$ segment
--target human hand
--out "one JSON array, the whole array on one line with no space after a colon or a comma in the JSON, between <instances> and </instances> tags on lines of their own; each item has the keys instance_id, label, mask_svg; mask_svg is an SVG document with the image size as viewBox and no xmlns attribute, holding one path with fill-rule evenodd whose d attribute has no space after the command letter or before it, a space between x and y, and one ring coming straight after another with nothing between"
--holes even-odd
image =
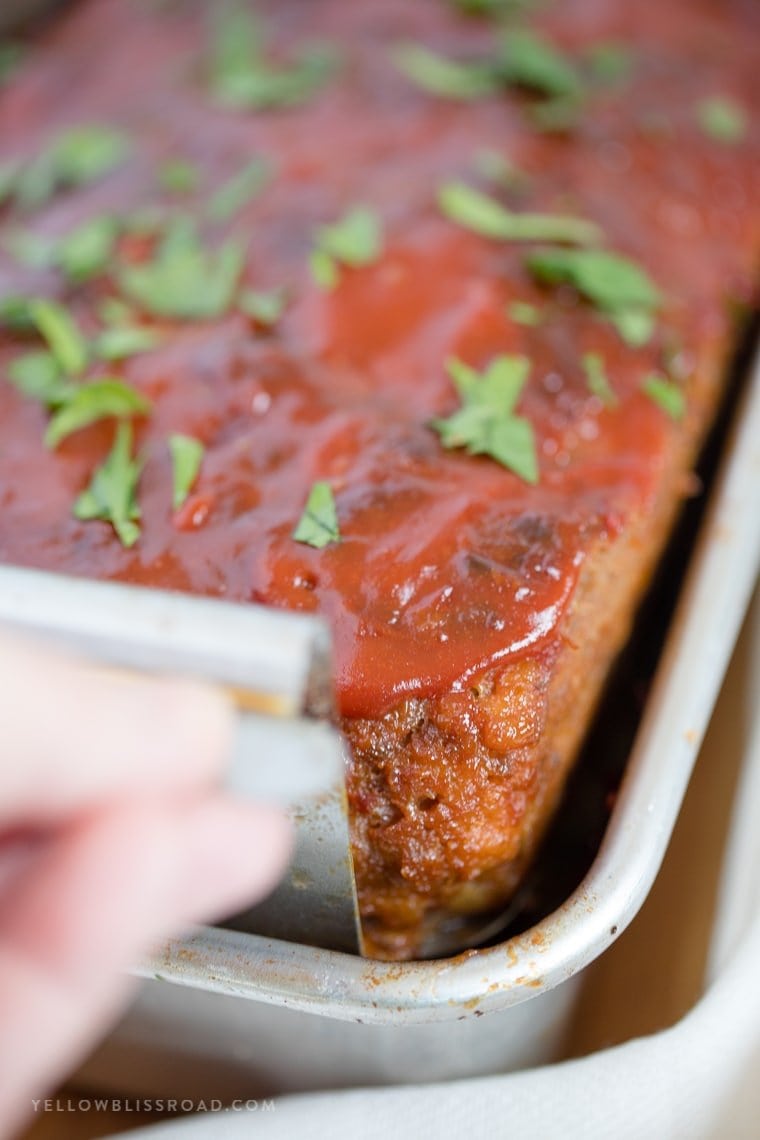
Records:
<instances>
[{"instance_id":1,"label":"human hand","mask_svg":"<svg viewBox=\"0 0 760 1140\"><path fill-rule=\"evenodd\" d=\"M288 821L276 810L233 800L215 787L231 742L233 716L222 694L192 682L134 679L91 669L0 635L0 1075L0 1130L13 1129L31 1109L31 1099L60 1080L115 1017L132 986L126 972L153 942L187 924L235 911L265 895L285 868L290 843Z\"/></svg>"}]
</instances>

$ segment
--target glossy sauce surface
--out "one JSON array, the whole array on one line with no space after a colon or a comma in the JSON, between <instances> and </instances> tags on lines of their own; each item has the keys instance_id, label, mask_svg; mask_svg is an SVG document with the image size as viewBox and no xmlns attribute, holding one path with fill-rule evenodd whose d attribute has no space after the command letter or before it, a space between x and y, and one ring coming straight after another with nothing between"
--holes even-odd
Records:
<instances>
[{"instance_id":1,"label":"glossy sauce surface","mask_svg":"<svg viewBox=\"0 0 760 1140\"><path fill-rule=\"evenodd\" d=\"M410 38L458 56L494 43L489 23L457 17L442 0L260 4L279 48L319 35L341 45L344 71L303 108L239 113L213 107L201 86L199 58L207 35L200 4L81 3L52 30L0 98L3 157L31 156L59 129L94 119L129 130L136 144L130 161L95 185L59 195L24 224L53 237L98 212L132 213L155 204L192 211L254 155L268 158L276 172L271 184L230 223L205 227L211 246L232 232L246 241L245 283L254 289L286 285L290 300L278 325L269 332L234 312L214 322L156 322L166 341L115 369L153 400L154 411L140 426L142 536L133 550L123 550L109 524L74 520L71 505L111 446L112 427L104 423L73 434L53 453L42 447L45 412L0 379L0 560L323 613L334 629L340 709L347 716L379 716L405 695L433 695L461 685L494 663L552 647L584 558L595 543L615 534L651 501L675 425L641 389L641 381L676 350L683 381L694 391L731 331L723 300L750 301L759 234L746 205L760 194L756 122L741 147L727 147L699 132L694 104L719 89L749 107L758 106L750 37L735 30L758 26L749 4L624 5L606 0L578 0L549 7L541 25L571 52L596 41L625 40L636 56L631 82L595 91L577 129L568 137L540 134L526 121L524 97L514 92L463 105L425 95L396 71L388 56L393 44ZM477 238L439 215L436 187L450 179L466 179L514 208L576 213L603 226L608 247L638 260L666 296L655 337L646 349L627 348L609 323L568 290L541 290L524 267L525 246ZM493 461L444 451L429 422L459 406L444 363L454 355L480 369L503 353L526 355L532 367L518 409L536 429L541 481L532 488ZM321 291L308 273L314 230L359 203L375 208L384 219L384 250L376 264L344 272L335 291ZM100 300L117 292L108 276L67 293L56 273L21 268L5 255L0 262L0 292L58 295L91 333ZM331 482L343 541L319 551L291 538L314 480ZM167 435L194 434L207 446L200 479L181 512L173 512ZM524 187L497 192L474 173L474 156L495 148L529 176ZM169 158L188 158L202 170L201 188L180 201L162 193L155 171ZM619 403L610 409L588 391L580 357L589 350L602 354ZM535 328L515 323L508 306L519 299L540 307L543 322ZM6 334L0 342L0 370L19 353L22 342ZM133 238L122 241L121 256L139 260L151 248ZM726 90L726 54L732 58L732 90Z\"/></svg>"}]
</instances>

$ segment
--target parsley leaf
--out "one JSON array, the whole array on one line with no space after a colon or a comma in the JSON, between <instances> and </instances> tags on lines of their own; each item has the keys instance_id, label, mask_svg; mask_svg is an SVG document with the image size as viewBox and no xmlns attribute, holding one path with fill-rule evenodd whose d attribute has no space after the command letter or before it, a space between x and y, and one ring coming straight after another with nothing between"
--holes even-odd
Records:
<instances>
[{"instance_id":1,"label":"parsley leaf","mask_svg":"<svg viewBox=\"0 0 760 1140\"><path fill-rule=\"evenodd\" d=\"M336 505L330 484L324 481L317 481L312 485L303 514L292 534L292 538L296 541L321 549L332 543L337 543L341 541Z\"/></svg>"},{"instance_id":2,"label":"parsley leaf","mask_svg":"<svg viewBox=\"0 0 760 1140\"><path fill-rule=\"evenodd\" d=\"M189 194L197 189L200 179L200 170L194 163L183 159L171 159L163 164L159 169L158 174L159 181L163 189L172 194Z\"/></svg>"},{"instance_id":3,"label":"parsley leaf","mask_svg":"<svg viewBox=\"0 0 760 1140\"><path fill-rule=\"evenodd\" d=\"M259 324L269 327L275 325L282 315L287 304L288 294L284 287L264 291L244 290L238 298L238 306L243 313L254 320Z\"/></svg>"},{"instance_id":4,"label":"parsley leaf","mask_svg":"<svg viewBox=\"0 0 760 1140\"><path fill-rule=\"evenodd\" d=\"M382 250L382 229L380 219L374 211L364 207L355 207L334 224L322 226L317 230L315 246L311 259L312 272L318 284L325 288L332 288L339 280L338 266L357 268L372 264L380 257Z\"/></svg>"},{"instance_id":5,"label":"parsley leaf","mask_svg":"<svg viewBox=\"0 0 760 1140\"><path fill-rule=\"evenodd\" d=\"M538 463L533 428L528 419L516 415L514 410L528 376L530 365L525 357L504 355L496 358L482 374L455 358L448 362L447 369L458 390L462 403L461 408L445 419L435 419L431 425L440 437L444 447L450 449L463 447L472 455L486 454L530 484L537 484L539 477Z\"/></svg>"},{"instance_id":6,"label":"parsley leaf","mask_svg":"<svg viewBox=\"0 0 760 1140\"><path fill-rule=\"evenodd\" d=\"M91 345L94 355L103 360L118 361L151 350L161 343L161 337L158 331L144 326L123 324L104 330Z\"/></svg>"},{"instance_id":7,"label":"parsley leaf","mask_svg":"<svg viewBox=\"0 0 760 1140\"><path fill-rule=\"evenodd\" d=\"M118 274L119 285L127 297L148 312L156 316L185 319L219 317L230 308L244 262L244 250L237 241L227 241L214 253L204 250L192 226L175 224L164 237L152 261L144 264L122 267Z\"/></svg>"},{"instance_id":8,"label":"parsley leaf","mask_svg":"<svg viewBox=\"0 0 760 1140\"><path fill-rule=\"evenodd\" d=\"M128 138L122 132L101 126L82 126L68 130L57 136L49 148L21 170L16 179L15 198L18 205L24 208L33 208L44 204L58 189L82 186L99 180L126 160L131 148Z\"/></svg>"},{"instance_id":9,"label":"parsley leaf","mask_svg":"<svg viewBox=\"0 0 760 1140\"><path fill-rule=\"evenodd\" d=\"M335 50L328 44L307 44L296 52L292 64L276 67L266 60L266 37L259 21L241 9L227 10L217 22L212 46L210 62L210 91L217 102L228 107L257 109L294 106L306 102L326 84L335 72L338 62Z\"/></svg>"},{"instance_id":10,"label":"parsley leaf","mask_svg":"<svg viewBox=\"0 0 760 1140\"><path fill-rule=\"evenodd\" d=\"M424 91L440 97L461 100L474 100L493 92L498 85L491 66L480 62L456 62L434 52L424 46L412 43L401 43L393 50L392 59L398 70Z\"/></svg>"},{"instance_id":11,"label":"parsley leaf","mask_svg":"<svg viewBox=\"0 0 760 1140\"><path fill-rule=\"evenodd\" d=\"M531 182L530 176L515 166L501 153L496 149L484 148L475 153L473 165L476 171L482 178L506 190L517 192L526 190Z\"/></svg>"},{"instance_id":12,"label":"parsley leaf","mask_svg":"<svg viewBox=\"0 0 760 1140\"><path fill-rule=\"evenodd\" d=\"M328 291L336 287L340 279L340 270L334 259L324 250L317 248L312 251L309 261L312 276L316 284L322 289Z\"/></svg>"},{"instance_id":13,"label":"parsley leaf","mask_svg":"<svg viewBox=\"0 0 760 1140\"><path fill-rule=\"evenodd\" d=\"M450 0L451 5L468 15L476 16L497 17L517 16L521 15L538 6L543 0Z\"/></svg>"},{"instance_id":14,"label":"parsley leaf","mask_svg":"<svg viewBox=\"0 0 760 1140\"><path fill-rule=\"evenodd\" d=\"M139 520L140 512L136 497L138 484L142 469L142 460L132 458L132 428L130 423L120 422L112 449L102 465L94 473L88 488L79 495L73 509L75 517L84 521L96 519L110 522L123 546L128 549L138 541L140 534Z\"/></svg>"},{"instance_id":15,"label":"parsley leaf","mask_svg":"<svg viewBox=\"0 0 760 1140\"><path fill-rule=\"evenodd\" d=\"M114 417L120 418L145 414L151 410L150 402L140 393L117 379L102 378L74 388L50 420L45 436L45 445L52 449L70 434L103 419Z\"/></svg>"},{"instance_id":16,"label":"parsley leaf","mask_svg":"<svg viewBox=\"0 0 760 1140\"><path fill-rule=\"evenodd\" d=\"M530 254L526 260L527 267L539 281L549 284L568 283L614 323L625 340L632 345L644 344L650 339L654 324L654 315L661 303L661 295L645 271L634 262L620 255L601 250L577 250L547 249Z\"/></svg>"},{"instance_id":17,"label":"parsley leaf","mask_svg":"<svg viewBox=\"0 0 760 1140\"><path fill-rule=\"evenodd\" d=\"M642 389L648 397L654 401L670 418L676 421L681 420L685 414L686 408L686 401L683 391L675 382L653 372L642 383Z\"/></svg>"},{"instance_id":18,"label":"parsley leaf","mask_svg":"<svg viewBox=\"0 0 760 1140\"><path fill-rule=\"evenodd\" d=\"M518 324L528 327L536 327L540 325L543 319L541 311L535 306L530 303L521 301L514 301L507 307L507 312L512 321Z\"/></svg>"},{"instance_id":19,"label":"parsley leaf","mask_svg":"<svg viewBox=\"0 0 760 1140\"><path fill-rule=\"evenodd\" d=\"M698 124L705 135L719 142L731 145L740 142L746 136L748 125L746 112L736 101L726 96L716 95L699 101L696 110Z\"/></svg>"},{"instance_id":20,"label":"parsley leaf","mask_svg":"<svg viewBox=\"0 0 760 1140\"><path fill-rule=\"evenodd\" d=\"M50 300L35 300L29 303L29 311L33 322L47 343L60 368L69 375L76 375L84 371L88 360L88 345L73 320L63 307Z\"/></svg>"},{"instance_id":21,"label":"parsley leaf","mask_svg":"<svg viewBox=\"0 0 760 1140\"><path fill-rule=\"evenodd\" d=\"M122 299L115 297L106 297L101 302L98 309L98 314L102 322L110 326L118 326L128 324L134 321L134 314L132 309Z\"/></svg>"},{"instance_id":22,"label":"parsley leaf","mask_svg":"<svg viewBox=\"0 0 760 1140\"><path fill-rule=\"evenodd\" d=\"M73 283L80 283L102 272L107 266L113 252L118 234L118 226L113 219L104 216L90 219L65 236L56 240L25 230L13 230L4 238L4 243L16 260L34 269L59 268Z\"/></svg>"},{"instance_id":23,"label":"parsley leaf","mask_svg":"<svg viewBox=\"0 0 760 1140\"><path fill-rule=\"evenodd\" d=\"M598 353L588 352L583 355L582 362L586 377L587 386L590 392L607 408L612 408L618 404L618 398L608 379L603 358Z\"/></svg>"},{"instance_id":24,"label":"parsley leaf","mask_svg":"<svg viewBox=\"0 0 760 1140\"><path fill-rule=\"evenodd\" d=\"M64 376L53 354L47 351L41 350L27 353L13 360L8 366L7 375L10 382L22 394L47 406L53 408L65 402L71 394L74 386Z\"/></svg>"},{"instance_id":25,"label":"parsley leaf","mask_svg":"<svg viewBox=\"0 0 760 1140\"><path fill-rule=\"evenodd\" d=\"M446 184L439 190L438 199L441 210L450 219L483 236L502 240L566 242L570 244L592 244L601 240L602 232L594 223L573 216L535 213L516 213L507 209L491 198L471 188L463 183L456 182Z\"/></svg>"},{"instance_id":26,"label":"parsley leaf","mask_svg":"<svg viewBox=\"0 0 760 1140\"><path fill-rule=\"evenodd\" d=\"M70 280L78 283L104 272L113 254L118 234L118 226L114 219L104 216L84 223L57 243L54 254L54 264L62 270Z\"/></svg>"},{"instance_id":27,"label":"parsley leaf","mask_svg":"<svg viewBox=\"0 0 760 1140\"><path fill-rule=\"evenodd\" d=\"M208 210L209 217L216 222L227 221L263 190L271 176L270 165L261 159L254 159L244 167L217 191L210 200Z\"/></svg>"},{"instance_id":28,"label":"parsley leaf","mask_svg":"<svg viewBox=\"0 0 760 1140\"><path fill-rule=\"evenodd\" d=\"M524 29L514 29L505 34L497 66L499 75L503 81L550 97L579 96L581 89L581 83L575 67L545 39L537 33Z\"/></svg>"},{"instance_id":29,"label":"parsley leaf","mask_svg":"<svg viewBox=\"0 0 760 1140\"><path fill-rule=\"evenodd\" d=\"M11 294L0 299L0 324L19 332L27 332L35 328L35 323L31 311L31 300L25 296Z\"/></svg>"},{"instance_id":30,"label":"parsley leaf","mask_svg":"<svg viewBox=\"0 0 760 1140\"><path fill-rule=\"evenodd\" d=\"M196 438L181 434L174 434L169 437L168 442L172 462L173 476L173 508L176 512L183 506L198 475L205 451L203 444Z\"/></svg>"}]
</instances>

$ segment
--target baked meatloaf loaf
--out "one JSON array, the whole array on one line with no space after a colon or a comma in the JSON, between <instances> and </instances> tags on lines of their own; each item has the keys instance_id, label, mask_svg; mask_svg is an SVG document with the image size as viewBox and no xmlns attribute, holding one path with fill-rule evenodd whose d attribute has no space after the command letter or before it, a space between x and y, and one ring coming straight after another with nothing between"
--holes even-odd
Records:
<instances>
[{"instance_id":1,"label":"baked meatloaf loaf","mask_svg":"<svg viewBox=\"0 0 760 1140\"><path fill-rule=\"evenodd\" d=\"M368 947L382 957L426 954L439 926L498 909L516 888L551 814L602 685L681 499L693 491L692 461L717 402L736 311L750 303L758 247L757 6L750 0L671 0L666 4L597 0L312 0L214 6L192 0L82 0L21 53L6 52L0 103L2 242L0 269L0 559L11 562L324 614L334 630L340 715L353 753L348 779L357 880Z\"/></svg>"}]
</instances>

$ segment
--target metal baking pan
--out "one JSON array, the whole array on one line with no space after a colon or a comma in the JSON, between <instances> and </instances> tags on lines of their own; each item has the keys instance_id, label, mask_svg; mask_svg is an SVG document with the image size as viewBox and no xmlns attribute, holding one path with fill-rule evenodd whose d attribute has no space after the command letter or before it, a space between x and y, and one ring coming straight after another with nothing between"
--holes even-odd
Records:
<instances>
[{"instance_id":1,"label":"metal baking pan","mask_svg":"<svg viewBox=\"0 0 760 1140\"><path fill-rule=\"evenodd\" d=\"M398 964L366 961L359 957L218 928L201 928L163 944L139 971L145 981L133 1009L79 1076L89 1085L145 1095L233 1096L298 1089L446 1079L518 1068L550 1059L555 1053L574 998L576 975L622 932L640 908L660 867L727 664L755 583L760 562L760 369L755 365L739 409L616 802L601 848L584 880L558 908L525 931L497 944L444 960Z\"/></svg>"}]
</instances>

